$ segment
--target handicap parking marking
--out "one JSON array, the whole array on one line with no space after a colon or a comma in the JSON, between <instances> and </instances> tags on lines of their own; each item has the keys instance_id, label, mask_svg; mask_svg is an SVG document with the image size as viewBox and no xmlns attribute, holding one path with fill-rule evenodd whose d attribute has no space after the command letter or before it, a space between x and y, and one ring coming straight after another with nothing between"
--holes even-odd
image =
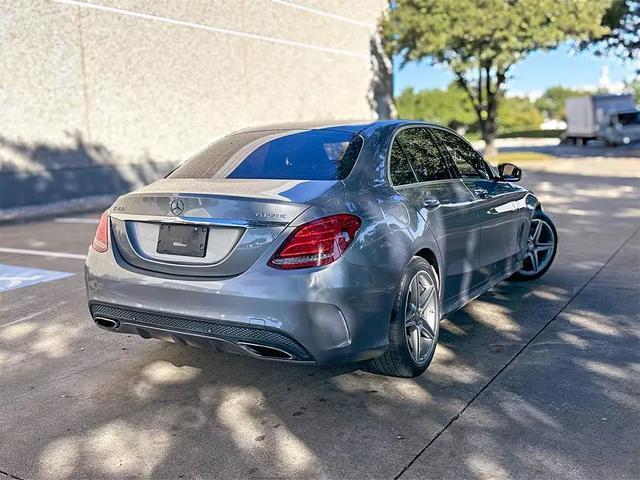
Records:
<instances>
[{"instance_id":1,"label":"handicap parking marking","mask_svg":"<svg viewBox=\"0 0 640 480\"><path fill-rule=\"evenodd\" d=\"M15 266L4 264L0 264L0 292L2 292L25 287L45 282L61 279L74 275L73 273Z\"/></svg>"}]
</instances>

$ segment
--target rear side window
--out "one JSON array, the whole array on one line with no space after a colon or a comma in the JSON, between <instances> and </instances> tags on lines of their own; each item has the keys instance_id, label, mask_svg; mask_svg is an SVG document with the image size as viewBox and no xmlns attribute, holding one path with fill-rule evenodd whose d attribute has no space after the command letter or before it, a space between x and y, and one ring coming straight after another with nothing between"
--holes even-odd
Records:
<instances>
[{"instance_id":1,"label":"rear side window","mask_svg":"<svg viewBox=\"0 0 640 480\"><path fill-rule=\"evenodd\" d=\"M245 179L330 180L340 180L346 178L351 171L363 144L362 137L346 132L319 129L304 131L268 131L240 133L227 136L214 143L179 167L167 177L172 178L222 178Z\"/></svg>"},{"instance_id":2,"label":"rear side window","mask_svg":"<svg viewBox=\"0 0 640 480\"><path fill-rule=\"evenodd\" d=\"M393 184L397 186L409 184L418 182L417 181L416 177L401 146L396 138L393 143L390 156L390 176Z\"/></svg>"},{"instance_id":3,"label":"rear side window","mask_svg":"<svg viewBox=\"0 0 640 480\"><path fill-rule=\"evenodd\" d=\"M396 137L410 161L420 182L449 179L452 178L447 161L425 128L409 128L401 131Z\"/></svg>"},{"instance_id":4,"label":"rear side window","mask_svg":"<svg viewBox=\"0 0 640 480\"><path fill-rule=\"evenodd\" d=\"M477 152L466 142L455 134L437 128L430 130L438 140L443 148L448 152L456 166L462 177L471 178L491 178L491 175L481 155Z\"/></svg>"}]
</instances>

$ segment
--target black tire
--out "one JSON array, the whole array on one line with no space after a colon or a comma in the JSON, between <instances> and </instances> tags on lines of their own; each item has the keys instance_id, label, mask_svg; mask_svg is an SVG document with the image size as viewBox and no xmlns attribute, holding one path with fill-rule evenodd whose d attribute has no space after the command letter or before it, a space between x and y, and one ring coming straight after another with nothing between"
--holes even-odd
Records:
<instances>
[{"instance_id":1,"label":"black tire","mask_svg":"<svg viewBox=\"0 0 640 480\"><path fill-rule=\"evenodd\" d=\"M368 370L382 375L409 378L421 375L428 367L435 353L439 332L438 325L441 311L440 298L440 288L438 276L433 266L421 257L413 257L402 276L392 311L389 328L389 346L383 355L369 362ZM412 279L421 271L427 275L436 289L436 310L435 314L437 319L434 334L434 344L430 354L422 363L417 363L412 356L406 338L405 313L408 299L408 290Z\"/></svg>"},{"instance_id":2,"label":"black tire","mask_svg":"<svg viewBox=\"0 0 640 480\"><path fill-rule=\"evenodd\" d=\"M554 246L552 250L550 259L544 268L534 274L526 274L522 273L523 270L518 271L512 275L511 279L526 281L534 280L539 278L547 272L553 263L557 252L558 238L556 227L550 217L540 210L536 210L531 220L537 219L541 220L548 224L553 233L554 241Z\"/></svg>"}]
</instances>

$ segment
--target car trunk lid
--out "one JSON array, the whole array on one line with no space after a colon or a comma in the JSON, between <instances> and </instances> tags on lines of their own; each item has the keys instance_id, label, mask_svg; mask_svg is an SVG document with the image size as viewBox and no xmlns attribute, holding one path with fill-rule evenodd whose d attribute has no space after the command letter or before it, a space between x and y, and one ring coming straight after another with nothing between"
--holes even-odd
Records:
<instances>
[{"instance_id":1,"label":"car trunk lid","mask_svg":"<svg viewBox=\"0 0 640 480\"><path fill-rule=\"evenodd\" d=\"M327 198L344 187L340 181L206 179L164 179L118 199L110 213L114 244L125 261L134 267L171 275L206 277L221 277L238 275L254 264L291 222L310 206ZM174 253L166 253L165 245L159 246L158 242L169 238ZM193 246L197 252L199 244L202 248L198 255L194 255ZM181 237L187 233L183 244ZM171 237L167 235L172 226Z\"/></svg>"}]
</instances>

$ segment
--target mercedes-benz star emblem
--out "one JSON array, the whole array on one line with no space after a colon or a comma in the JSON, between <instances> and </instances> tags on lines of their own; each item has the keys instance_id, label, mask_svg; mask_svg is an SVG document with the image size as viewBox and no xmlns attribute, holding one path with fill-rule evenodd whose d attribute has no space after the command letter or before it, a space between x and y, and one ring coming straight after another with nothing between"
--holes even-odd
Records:
<instances>
[{"instance_id":1,"label":"mercedes-benz star emblem","mask_svg":"<svg viewBox=\"0 0 640 480\"><path fill-rule=\"evenodd\" d=\"M170 204L170 209L172 213L176 216L178 216L182 214L184 210L184 201L178 198L173 198Z\"/></svg>"}]
</instances>

